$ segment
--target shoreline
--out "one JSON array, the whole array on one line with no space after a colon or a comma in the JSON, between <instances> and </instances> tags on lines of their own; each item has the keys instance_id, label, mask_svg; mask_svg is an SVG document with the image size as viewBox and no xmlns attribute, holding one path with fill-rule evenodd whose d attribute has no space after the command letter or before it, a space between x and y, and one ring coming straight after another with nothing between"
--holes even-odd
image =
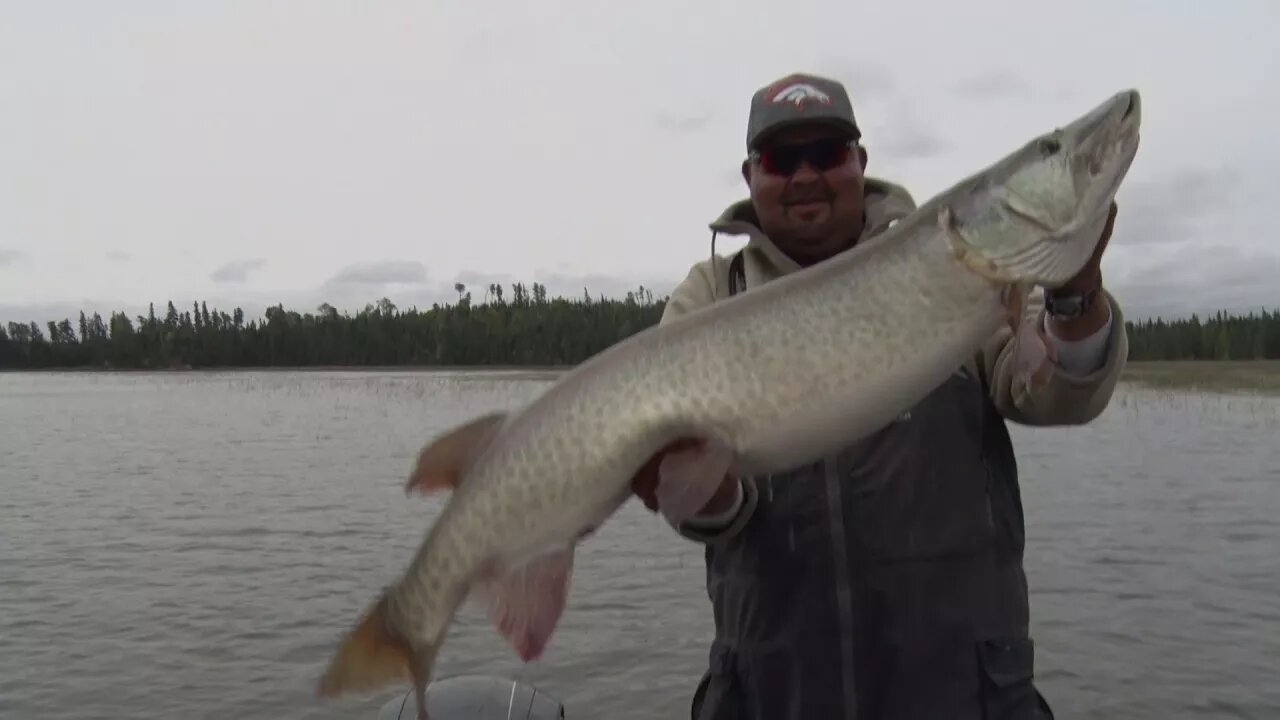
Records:
<instances>
[{"instance_id":1,"label":"shoreline","mask_svg":"<svg viewBox=\"0 0 1280 720\"><path fill-rule=\"evenodd\" d=\"M1280 394L1280 360L1214 360L1140 361L1130 360L1123 372L1119 382L1147 388L1173 390L1201 390L1217 392L1257 392L1267 394ZM136 368L75 367L26 369L14 368L0 368L0 373L22 373L51 375L66 374L100 374L139 375L293 373L464 375L516 375L552 377L572 369L574 365L312 365L308 366L252 366Z\"/></svg>"}]
</instances>

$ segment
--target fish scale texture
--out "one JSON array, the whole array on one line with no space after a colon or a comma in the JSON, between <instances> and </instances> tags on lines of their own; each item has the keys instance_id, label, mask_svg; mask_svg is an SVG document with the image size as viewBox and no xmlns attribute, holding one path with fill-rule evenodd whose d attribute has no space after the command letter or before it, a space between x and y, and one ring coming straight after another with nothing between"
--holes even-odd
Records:
<instances>
[{"instance_id":1,"label":"fish scale texture","mask_svg":"<svg viewBox=\"0 0 1280 720\"><path fill-rule=\"evenodd\" d=\"M619 351L588 361L570 378L517 415L481 457L438 520L402 585L402 619L416 638L434 642L461 599L444 592L444 588L465 588L487 559L552 546L605 519L629 495L629 478L656 450L677 437L702 434L723 439L739 451L751 453L750 441L781 425L804 427L869 390L912 386L912 380L899 374L915 359L936 353L939 344L958 343L977 317L997 317L998 289L959 265L943 233L937 230L904 235L899 245L882 247L848 269L832 266L823 278L789 288L789 292L749 294L714 323L685 322L651 329Z\"/></svg>"}]
</instances>

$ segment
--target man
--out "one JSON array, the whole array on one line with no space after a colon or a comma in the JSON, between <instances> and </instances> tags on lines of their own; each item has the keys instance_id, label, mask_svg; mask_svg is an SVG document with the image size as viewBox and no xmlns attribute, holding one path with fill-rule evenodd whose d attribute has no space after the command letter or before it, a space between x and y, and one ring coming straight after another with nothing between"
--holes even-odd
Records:
<instances>
[{"instance_id":1,"label":"man","mask_svg":"<svg viewBox=\"0 0 1280 720\"><path fill-rule=\"evenodd\" d=\"M706 672L693 697L694 720L819 718L989 720L1052 719L1052 713L1033 685L1033 651L1023 559L1024 529L1016 465L1005 420L1039 426L1083 424L1098 416L1108 404L1128 351L1120 308L1101 284L1100 260L1117 210L1113 205L1096 254L1078 276L1034 304L1059 363L1051 383L1034 392L1012 382L1010 329L1000 330L973 359L903 417L834 457L820 458L781 477L727 478L701 514L678 528L682 535L706 544L707 583L716 631ZM868 159L845 87L830 79L797 73L756 91L751 102L742 172L751 197L730 206L710 225L714 233L746 234L748 245L731 258L713 257L696 265L669 298L662 322L832 256L882 231L915 208L910 194L895 184L863 175ZM633 488L652 511L659 454L636 477ZM677 443L666 452L687 451Z\"/></svg>"}]
</instances>

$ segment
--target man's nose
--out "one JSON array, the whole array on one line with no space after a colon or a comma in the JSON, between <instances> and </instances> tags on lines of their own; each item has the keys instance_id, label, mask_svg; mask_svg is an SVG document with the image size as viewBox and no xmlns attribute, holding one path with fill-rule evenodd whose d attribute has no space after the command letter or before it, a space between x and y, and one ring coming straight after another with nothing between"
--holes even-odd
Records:
<instances>
[{"instance_id":1,"label":"man's nose","mask_svg":"<svg viewBox=\"0 0 1280 720\"><path fill-rule=\"evenodd\" d=\"M820 179L821 175L807 160L800 162L792 176L792 181L801 183L816 182Z\"/></svg>"}]
</instances>

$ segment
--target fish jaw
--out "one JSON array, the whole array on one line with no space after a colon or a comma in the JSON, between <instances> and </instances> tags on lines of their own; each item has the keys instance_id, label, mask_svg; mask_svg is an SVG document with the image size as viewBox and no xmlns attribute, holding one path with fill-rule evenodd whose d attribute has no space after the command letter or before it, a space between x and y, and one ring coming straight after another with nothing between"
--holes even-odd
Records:
<instances>
[{"instance_id":1,"label":"fish jaw","mask_svg":"<svg viewBox=\"0 0 1280 720\"><path fill-rule=\"evenodd\" d=\"M960 182L925 205L973 270L997 282L1057 287L1075 276L1094 253L1115 196L1137 154L1141 116L1141 99L1134 89L1115 94L1066 125L1033 139L991 166Z\"/></svg>"}]
</instances>

